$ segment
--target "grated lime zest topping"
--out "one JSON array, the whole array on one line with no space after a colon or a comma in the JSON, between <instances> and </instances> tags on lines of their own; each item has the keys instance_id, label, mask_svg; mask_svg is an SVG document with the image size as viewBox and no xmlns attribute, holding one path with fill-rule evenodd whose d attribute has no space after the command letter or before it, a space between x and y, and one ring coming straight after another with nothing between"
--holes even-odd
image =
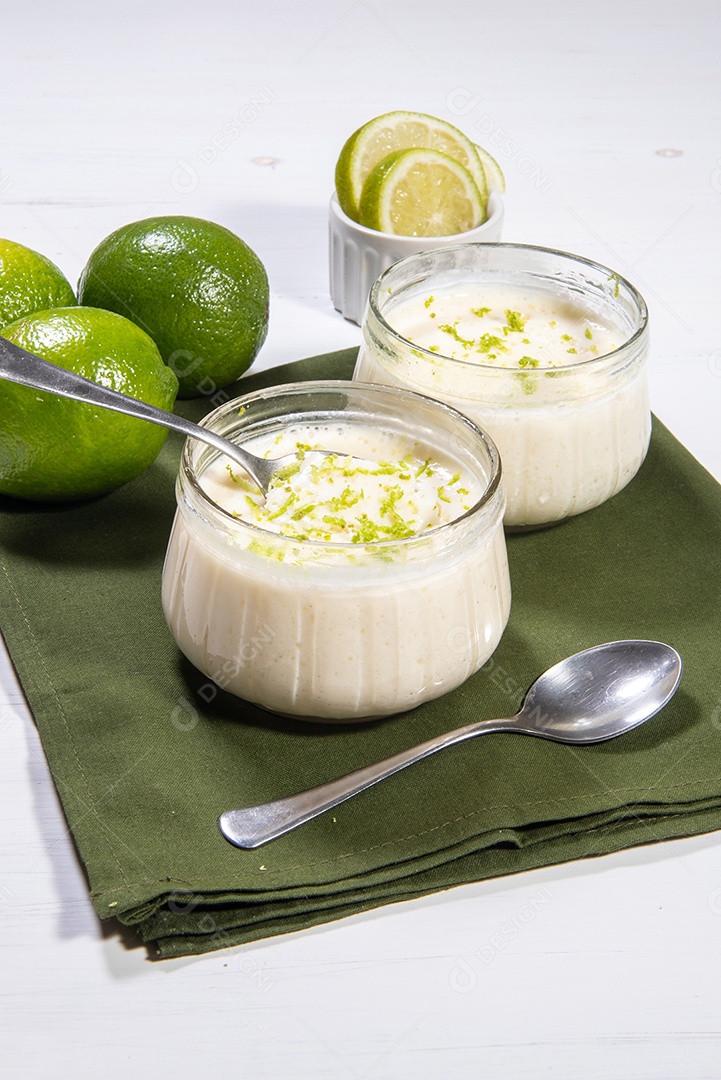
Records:
<instances>
[{"instance_id":1,"label":"grated lime zest topping","mask_svg":"<svg viewBox=\"0 0 721 1080\"><path fill-rule=\"evenodd\" d=\"M281 506L275 511L267 516L267 520L270 521L276 520L286 514L291 507L300 499L296 492L291 492Z\"/></svg>"},{"instance_id":2,"label":"grated lime zest topping","mask_svg":"<svg viewBox=\"0 0 721 1080\"><path fill-rule=\"evenodd\" d=\"M291 463L279 470L273 477L271 486L276 487L284 485L289 479L300 471L300 465L299 461L294 463Z\"/></svg>"},{"instance_id":3,"label":"grated lime zest topping","mask_svg":"<svg viewBox=\"0 0 721 1080\"><path fill-rule=\"evenodd\" d=\"M228 474L234 482L239 481L241 506L234 516L295 540L365 544L388 540L402 540L422 533L454 518L455 514L465 512L466 507L457 492L462 473L451 474L449 468L430 457L423 460L407 452L397 459L361 460L349 455L328 454L318 462L307 460L308 452L317 448L299 442L296 446L296 460L286 467L264 500L253 484L248 492L244 476L235 477L229 467ZM252 550L277 558L277 551L269 546L267 552L259 542Z\"/></svg>"},{"instance_id":4,"label":"grated lime zest topping","mask_svg":"<svg viewBox=\"0 0 721 1080\"><path fill-rule=\"evenodd\" d=\"M473 348L475 343L473 339L465 339L461 337L457 329L457 322L452 325L450 324L443 324L439 326L439 330L450 335L453 339L466 348L469 349Z\"/></svg>"},{"instance_id":5,"label":"grated lime zest topping","mask_svg":"<svg viewBox=\"0 0 721 1080\"><path fill-rule=\"evenodd\" d=\"M257 490L256 486L251 482L247 476L241 475L235 472L230 464L226 464L225 468L229 475L233 483L237 485L246 491L253 491Z\"/></svg>"},{"instance_id":6,"label":"grated lime zest topping","mask_svg":"<svg viewBox=\"0 0 721 1080\"><path fill-rule=\"evenodd\" d=\"M317 503L309 503L296 509L291 515L291 520L298 521L316 509L318 505Z\"/></svg>"},{"instance_id":7,"label":"grated lime zest topping","mask_svg":"<svg viewBox=\"0 0 721 1080\"><path fill-rule=\"evenodd\" d=\"M504 332L517 332L521 333L524 331L526 319L522 316L520 312L509 309L505 309L506 323L506 327L504 327Z\"/></svg>"},{"instance_id":8,"label":"grated lime zest topping","mask_svg":"<svg viewBox=\"0 0 721 1080\"><path fill-rule=\"evenodd\" d=\"M506 346L501 338L490 333L485 333L479 338L478 347L478 351L488 354L491 349L499 349L502 351L508 351Z\"/></svg>"}]
</instances>

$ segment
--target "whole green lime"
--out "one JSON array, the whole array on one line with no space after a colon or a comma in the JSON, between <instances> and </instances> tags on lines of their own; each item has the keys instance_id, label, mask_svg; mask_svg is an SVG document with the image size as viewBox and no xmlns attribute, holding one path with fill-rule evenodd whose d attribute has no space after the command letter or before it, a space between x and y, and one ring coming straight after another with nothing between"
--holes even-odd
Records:
<instances>
[{"instance_id":1,"label":"whole green lime","mask_svg":"<svg viewBox=\"0 0 721 1080\"><path fill-rule=\"evenodd\" d=\"M0 379L0 493L22 498L45 501L77 500L103 494L131 480L151 464L162 447L168 431L148 422ZM163 362L157 347L144 331L116 313L85 307L69 307L42 311L25 317L4 328L3 337L50 362L106 386L170 411L177 395L177 378Z\"/></svg>"},{"instance_id":2,"label":"whole green lime","mask_svg":"<svg viewBox=\"0 0 721 1080\"><path fill-rule=\"evenodd\" d=\"M251 364L265 339L268 325L269 286L264 266L248 245L225 227L194 217L171 216L145 219L120 228L104 239L91 255L78 283L79 302L121 313L146 331L156 341L165 362L178 376L181 397L209 395L238 378Z\"/></svg>"},{"instance_id":3,"label":"whole green lime","mask_svg":"<svg viewBox=\"0 0 721 1080\"><path fill-rule=\"evenodd\" d=\"M76 301L71 285L56 265L44 256L20 243L0 238L0 328L30 313L50 308L74 305Z\"/></svg>"}]
</instances>

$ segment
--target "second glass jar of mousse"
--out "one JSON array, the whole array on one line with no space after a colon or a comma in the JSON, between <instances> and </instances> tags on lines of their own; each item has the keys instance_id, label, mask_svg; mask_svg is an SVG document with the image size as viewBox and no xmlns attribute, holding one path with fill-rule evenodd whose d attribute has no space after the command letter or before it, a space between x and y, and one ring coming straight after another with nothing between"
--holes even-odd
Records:
<instances>
[{"instance_id":1,"label":"second glass jar of mousse","mask_svg":"<svg viewBox=\"0 0 721 1080\"><path fill-rule=\"evenodd\" d=\"M499 243L459 245L409 256L385 271L372 287L363 323L363 339L354 375L358 380L401 386L430 395L461 410L491 435L501 454L507 498L505 525L513 529L538 528L598 506L623 488L635 476L648 450L651 426L646 364L648 349L648 315L644 299L631 284L611 269L569 253L527 245Z\"/></svg>"}]
</instances>

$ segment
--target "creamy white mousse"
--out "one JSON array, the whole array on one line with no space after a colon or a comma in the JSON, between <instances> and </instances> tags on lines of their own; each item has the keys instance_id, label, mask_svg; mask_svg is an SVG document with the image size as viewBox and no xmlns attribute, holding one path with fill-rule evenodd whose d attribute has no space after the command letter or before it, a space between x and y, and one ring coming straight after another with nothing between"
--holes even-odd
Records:
<instances>
[{"instance_id":1,"label":"creamy white mousse","mask_svg":"<svg viewBox=\"0 0 721 1080\"><path fill-rule=\"evenodd\" d=\"M481 488L475 479L462 473L453 462L418 456L424 450L400 437L374 428L336 428L324 432L325 445L343 448L322 457L313 451L324 450L314 429L291 428L274 437L253 440L247 447L258 456L268 458L293 455L294 460L282 470L266 497L240 468L219 458L203 473L202 486L214 502L240 519L274 533L305 541L366 543L410 537L459 518L480 498Z\"/></svg>"},{"instance_id":2,"label":"creamy white mousse","mask_svg":"<svg viewBox=\"0 0 721 1080\"><path fill-rule=\"evenodd\" d=\"M197 479L207 502L191 507L180 500L164 568L163 601L166 618L183 653L208 677L210 683L280 714L329 720L356 720L408 710L459 685L488 659L501 637L510 609L510 588L502 524L503 490L478 509L489 478L480 467L474 473L425 443L374 428L342 423L294 427L243 442L251 451L273 458L296 452L296 460L265 500L241 470L218 457ZM318 462L308 452L313 448L340 448L344 452Z\"/></svg>"},{"instance_id":3,"label":"creamy white mousse","mask_svg":"<svg viewBox=\"0 0 721 1080\"><path fill-rule=\"evenodd\" d=\"M481 290L467 288L439 289L398 306L393 315L393 328L409 341L430 351L454 359L524 372L539 369L563 367L612 352L618 345L618 333L568 300L546 294L513 288L506 285L490 284Z\"/></svg>"},{"instance_id":4,"label":"creamy white mousse","mask_svg":"<svg viewBox=\"0 0 721 1080\"><path fill-rule=\"evenodd\" d=\"M466 414L491 435L501 454L507 497L506 526L533 527L556 521L598 505L623 488L636 473L645 456L650 436L650 409L644 355L624 359L619 351L628 337L628 328L605 320L599 313L567 294L503 284L434 284L427 281L424 291L390 305L383 318L400 338L392 337L368 314L354 379L403 386L443 400Z\"/></svg>"}]
</instances>

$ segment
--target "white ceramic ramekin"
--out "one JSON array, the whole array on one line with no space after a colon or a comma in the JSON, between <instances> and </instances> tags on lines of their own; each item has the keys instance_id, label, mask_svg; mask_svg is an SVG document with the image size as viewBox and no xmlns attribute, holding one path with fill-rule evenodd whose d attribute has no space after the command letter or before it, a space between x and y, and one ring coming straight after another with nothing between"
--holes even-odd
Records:
<instances>
[{"instance_id":1,"label":"white ceramic ramekin","mask_svg":"<svg viewBox=\"0 0 721 1080\"><path fill-rule=\"evenodd\" d=\"M501 239L504 211L503 199L496 192L490 192L487 220L476 229L446 237L422 237L400 236L379 232L360 225L348 217L341 208L334 191L329 207L329 237L330 291L334 307L349 320L361 325L371 287L380 274L398 260L415 253L463 243L480 242L494 242Z\"/></svg>"}]
</instances>

